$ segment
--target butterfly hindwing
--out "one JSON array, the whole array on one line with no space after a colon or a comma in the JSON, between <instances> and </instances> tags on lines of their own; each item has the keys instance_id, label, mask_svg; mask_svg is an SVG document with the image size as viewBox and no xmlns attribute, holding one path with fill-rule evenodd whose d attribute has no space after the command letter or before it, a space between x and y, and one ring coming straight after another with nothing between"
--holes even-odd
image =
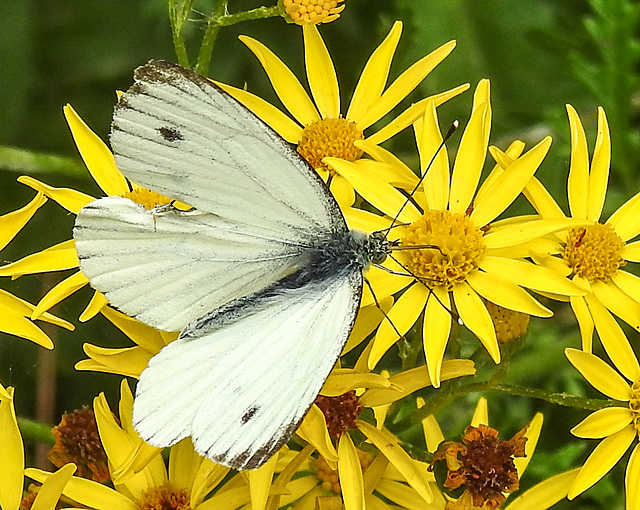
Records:
<instances>
[{"instance_id":1,"label":"butterfly hindwing","mask_svg":"<svg viewBox=\"0 0 640 510\"><path fill-rule=\"evenodd\" d=\"M184 437L191 436L197 451L215 461L239 469L257 468L287 441L312 403L337 359L353 325L359 302L362 279L360 271L356 271L333 279L315 282L294 290L288 289L243 315L240 319L209 331L196 332L194 337L179 338L153 357L138 381L133 415L134 425L141 436L152 445L165 446L174 444Z\"/></svg>"},{"instance_id":2,"label":"butterfly hindwing","mask_svg":"<svg viewBox=\"0 0 640 510\"><path fill-rule=\"evenodd\" d=\"M250 225L237 226L216 215L194 211L185 212L170 208L162 213L150 210L123 197L111 196L90 203L79 212L74 232L75 242L83 273L89 277L93 287L104 293L110 303L125 313L155 327L168 331L180 331L190 322L229 301L257 291L277 281L304 261L303 252L309 247L297 244L281 236L276 237Z\"/></svg>"}]
</instances>

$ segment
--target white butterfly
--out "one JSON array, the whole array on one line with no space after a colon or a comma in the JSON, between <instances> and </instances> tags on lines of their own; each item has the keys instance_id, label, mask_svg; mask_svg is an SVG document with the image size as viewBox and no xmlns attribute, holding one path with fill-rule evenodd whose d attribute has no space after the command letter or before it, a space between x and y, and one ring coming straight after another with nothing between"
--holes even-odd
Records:
<instances>
[{"instance_id":1,"label":"white butterfly","mask_svg":"<svg viewBox=\"0 0 640 510\"><path fill-rule=\"evenodd\" d=\"M81 270L115 307L147 324L166 331L181 331L179 338L156 354L139 377L133 411L134 427L144 440L157 447L170 446L190 435L196 450L214 461L240 470L262 466L291 436L313 402L336 361L353 325L361 296L364 268L384 260L390 248L384 236L349 230L337 204L313 169L275 132L234 99L206 79L180 66L157 60L136 70L134 84L121 98L115 110L110 139L118 166L130 181L196 208L187 212L168 206L150 211L128 199L114 196L95 200L78 213L74 234Z\"/></svg>"}]
</instances>

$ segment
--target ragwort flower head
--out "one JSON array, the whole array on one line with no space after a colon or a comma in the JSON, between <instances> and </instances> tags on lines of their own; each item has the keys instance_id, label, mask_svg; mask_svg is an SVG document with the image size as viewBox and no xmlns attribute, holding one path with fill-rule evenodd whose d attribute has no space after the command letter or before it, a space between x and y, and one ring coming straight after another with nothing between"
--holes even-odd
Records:
<instances>
[{"instance_id":1,"label":"ragwort flower head","mask_svg":"<svg viewBox=\"0 0 640 510\"><path fill-rule=\"evenodd\" d=\"M593 387L616 401L616 406L603 408L591 414L571 430L574 435L581 438L602 439L585 462L569 490L568 497L573 499L596 483L611 470L628 450L635 443L627 465L625 481L626 509L640 509L640 444L638 440L640 436L640 365L634 354L630 359L614 355L612 359L615 369L597 356L580 350L566 349L565 353L571 363Z\"/></svg>"},{"instance_id":2,"label":"ragwort flower head","mask_svg":"<svg viewBox=\"0 0 640 510\"><path fill-rule=\"evenodd\" d=\"M567 104L571 135L571 159L567 187L571 217L585 220L585 225L551 237L553 245L545 251L531 250L536 262L570 278L586 292L583 296L571 296L570 302L579 324L584 351L591 352L594 326L599 333L604 346L610 356L614 350L624 351L627 357L633 356L627 340L613 316L619 317L635 329L640 331L640 278L624 269L628 262L640 261L640 241L633 241L640 233L640 192L621 206L603 223L601 218L606 195L611 159L611 145L608 124L604 110L598 107L598 131L592 158L589 162L586 136L578 115L574 108ZM541 216L550 219L567 217L556 202L534 178L527 188L526 195Z\"/></svg>"},{"instance_id":3,"label":"ragwort flower head","mask_svg":"<svg viewBox=\"0 0 640 510\"><path fill-rule=\"evenodd\" d=\"M158 448L147 445L136 433L131 422L133 396L127 383L122 381L119 420L113 415L103 393L94 399L94 410L100 438L107 456L114 489L97 482L76 477L71 478L62 491L65 496L86 508L133 509L165 508L178 510L216 508L221 500L237 508L249 503L251 498L249 488L241 473L226 479L231 469L216 464L198 455L187 438L170 448L168 471ZM37 481L46 483L55 475L42 470L30 468L24 474ZM236 489L233 493L223 493L227 483Z\"/></svg>"},{"instance_id":4,"label":"ragwort flower head","mask_svg":"<svg viewBox=\"0 0 640 510\"><path fill-rule=\"evenodd\" d=\"M353 208L346 215L351 228L388 231L391 240L403 249L392 253L382 268L373 268L366 274L378 298L404 290L377 331L369 357L369 367L374 367L400 335L404 335L424 312L422 329L426 361L433 384L439 386L441 365L451 328L454 308L466 327L478 337L494 361L499 364L500 358L495 326L484 302L490 302L528 315L548 317L552 314L522 288L568 295L581 295L585 292L553 271L538 267L518 257L514 246L534 242L542 235L576 225L573 220L532 221L516 218L494 223L520 193L545 157L552 141L548 137L502 170L498 165L481 187L477 190L487 150L491 121L489 82L484 79L476 89L471 117L462 136L451 176L446 150L441 150L442 141L433 100L422 118L414 125L424 180L420 182L397 158L380 148L372 155L376 161L362 159L353 163L328 157L324 161L351 183L362 197L387 216L382 218ZM378 175L413 175L402 187L416 190L412 202ZM364 305L374 298L365 288ZM397 219L390 231L389 218Z\"/></svg>"},{"instance_id":5,"label":"ragwort flower head","mask_svg":"<svg viewBox=\"0 0 640 510\"><path fill-rule=\"evenodd\" d=\"M565 472L543 481L514 498L509 499L512 493L518 490L519 483L535 451L543 423L542 413L537 413L530 422L510 440L505 441L498 439L496 429L489 426L488 407L486 398L480 398L470 425L461 441L445 441L441 429L433 415L423 418L422 423L427 450L434 455L431 465L436 472L439 485L442 489L442 503L434 508L449 510L487 510L497 508L546 510L565 497L569 486L576 477L578 470ZM417 398L418 409L426 404L422 398Z\"/></svg>"},{"instance_id":6,"label":"ragwort flower head","mask_svg":"<svg viewBox=\"0 0 640 510\"><path fill-rule=\"evenodd\" d=\"M337 19L346 6L341 3L345 0L282 0L282 6L284 7L286 15L291 21L299 25L328 23Z\"/></svg>"},{"instance_id":7,"label":"ragwort flower head","mask_svg":"<svg viewBox=\"0 0 640 510\"><path fill-rule=\"evenodd\" d=\"M335 69L327 49L315 25L303 25L306 69L311 98L289 68L264 45L248 36L239 37L256 56L265 70L276 93L291 117L260 98L244 90L220 83L216 83L250 109L289 142L298 145L298 151L317 170L342 206L351 206L354 201L353 187L330 167L323 163L323 157L337 157L352 161L358 159L368 150L374 151L376 146L410 125L423 113L427 100L423 99L407 109L375 133L368 135L363 134L400 103L455 47L454 41L445 44L409 67L390 85L386 87L391 64L402 30L402 23L396 22L385 39L373 53L365 66L344 116L340 103L340 92ZM467 84L431 97L438 106L467 89ZM362 145L355 144L364 140Z\"/></svg>"}]
</instances>

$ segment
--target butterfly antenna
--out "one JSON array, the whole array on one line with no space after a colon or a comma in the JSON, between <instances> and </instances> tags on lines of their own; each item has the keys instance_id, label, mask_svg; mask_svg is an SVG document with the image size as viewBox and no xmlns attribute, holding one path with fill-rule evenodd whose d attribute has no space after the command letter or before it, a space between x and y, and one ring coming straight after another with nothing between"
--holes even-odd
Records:
<instances>
[{"instance_id":1,"label":"butterfly antenna","mask_svg":"<svg viewBox=\"0 0 640 510\"><path fill-rule=\"evenodd\" d=\"M456 130L458 128L459 124L458 120L454 120L448 130L438 148L433 155L418 181L408 196L407 199L400 208L393 219L389 227L380 231L386 237L397 221L400 215L420 186L424 180L435 159L446 143Z\"/></svg>"},{"instance_id":2,"label":"butterfly antenna","mask_svg":"<svg viewBox=\"0 0 640 510\"><path fill-rule=\"evenodd\" d=\"M459 325L464 326L464 323L459 315L448 307L442 301L429 285L425 283L425 278L420 277L415 274L407 267L390 253L387 255L408 273L405 274L380 265L375 266L391 274L399 276L410 276L427 287L430 296L433 295L436 300L449 314ZM434 246L427 246L430 248L438 248ZM411 248L416 248L412 246Z\"/></svg>"},{"instance_id":3,"label":"butterfly antenna","mask_svg":"<svg viewBox=\"0 0 640 510\"><path fill-rule=\"evenodd\" d=\"M370 281L366 278L363 279L369 289L372 295L374 302L376 306L382 313L384 317L389 323L392 328L399 338L403 338L404 340L404 335L400 333L395 325L386 312L381 306L377 298L372 285Z\"/></svg>"}]
</instances>

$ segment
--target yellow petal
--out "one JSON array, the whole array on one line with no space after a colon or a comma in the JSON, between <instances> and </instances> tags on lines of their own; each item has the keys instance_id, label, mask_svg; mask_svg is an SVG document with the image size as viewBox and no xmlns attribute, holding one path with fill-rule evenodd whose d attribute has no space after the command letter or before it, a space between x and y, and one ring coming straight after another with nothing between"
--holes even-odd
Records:
<instances>
[{"instance_id":1,"label":"yellow petal","mask_svg":"<svg viewBox=\"0 0 640 510\"><path fill-rule=\"evenodd\" d=\"M164 340L166 335L172 335L172 340L178 337L177 333L168 333L162 332L122 313L110 307L106 307L102 309L102 314L113 324L138 345L153 354L158 352L168 343Z\"/></svg>"},{"instance_id":2,"label":"yellow petal","mask_svg":"<svg viewBox=\"0 0 640 510\"><path fill-rule=\"evenodd\" d=\"M570 299L571 307L575 315L578 322L582 343L582 349L586 352L592 352L594 324L584 298L582 297L571 297Z\"/></svg>"},{"instance_id":3,"label":"yellow petal","mask_svg":"<svg viewBox=\"0 0 640 510\"><path fill-rule=\"evenodd\" d=\"M453 287L453 295L455 300L456 308L464 324L470 331L474 333L485 347L496 364L500 362L500 353L492 320L485 306L476 292L467 283L463 282Z\"/></svg>"},{"instance_id":4,"label":"yellow petal","mask_svg":"<svg viewBox=\"0 0 640 510\"><path fill-rule=\"evenodd\" d=\"M387 183L381 180L373 178L362 166L356 163L332 157L324 157L323 162L332 168L340 175L345 178L358 193L366 200L384 213L393 218L402 208L402 211L398 219L402 222L410 222L421 214L411 202L407 202L406 197L400 192Z\"/></svg>"},{"instance_id":5,"label":"yellow petal","mask_svg":"<svg viewBox=\"0 0 640 510\"><path fill-rule=\"evenodd\" d=\"M256 40L246 36L239 36L239 38L254 54L258 59L266 72L271 83L275 91L282 103L293 116L304 126L306 126L321 118L311 100L298 80L288 67L272 52L264 45Z\"/></svg>"},{"instance_id":6,"label":"yellow petal","mask_svg":"<svg viewBox=\"0 0 640 510\"><path fill-rule=\"evenodd\" d=\"M571 136L571 157L570 168L567 186L568 196L571 215L576 218L588 218L589 182L589 163L586 136L579 117L576 111L571 105L567 104L566 107L569 119Z\"/></svg>"},{"instance_id":7,"label":"yellow petal","mask_svg":"<svg viewBox=\"0 0 640 510\"><path fill-rule=\"evenodd\" d=\"M415 491L411 490L404 484L400 482L383 478L379 482L376 487L376 491L389 500L399 506L393 508L401 508L411 510L421 510L425 509L424 500ZM439 509L444 507L435 507ZM430 504L428 508L432 508Z\"/></svg>"},{"instance_id":8,"label":"yellow petal","mask_svg":"<svg viewBox=\"0 0 640 510\"><path fill-rule=\"evenodd\" d=\"M550 477L529 489L515 499L510 502L508 506L509 510L545 510L551 507L567 496L568 489L575 479L579 471L579 468Z\"/></svg>"},{"instance_id":9,"label":"yellow petal","mask_svg":"<svg viewBox=\"0 0 640 510\"><path fill-rule=\"evenodd\" d=\"M451 330L451 315L450 311L451 305L449 293L439 286L433 289L433 295L429 296L424 315L422 332L425 357L430 379L434 387L439 388L442 376L441 372L444 354Z\"/></svg>"},{"instance_id":10,"label":"yellow petal","mask_svg":"<svg viewBox=\"0 0 640 510\"><path fill-rule=\"evenodd\" d=\"M531 289L540 291L566 295L584 295L584 291L565 278L543 267L537 266L527 262L499 257L484 256L480 262L480 268L491 274L496 274L514 283Z\"/></svg>"},{"instance_id":11,"label":"yellow petal","mask_svg":"<svg viewBox=\"0 0 640 510\"><path fill-rule=\"evenodd\" d=\"M546 137L529 151L517 159L497 178L490 188L485 191L487 199L475 201L471 217L476 225L485 225L497 218L517 197L529 181L544 159L551 145L551 137Z\"/></svg>"},{"instance_id":12,"label":"yellow petal","mask_svg":"<svg viewBox=\"0 0 640 510\"><path fill-rule=\"evenodd\" d=\"M174 487L192 487L197 472L204 458L197 454L194 449L190 438L185 438L171 447L169 456L168 473L169 479Z\"/></svg>"},{"instance_id":13,"label":"yellow petal","mask_svg":"<svg viewBox=\"0 0 640 510\"><path fill-rule=\"evenodd\" d=\"M614 284L610 282L595 281L592 285L592 291L595 296L601 303L606 304L606 308L623 320L637 331L640 330L640 303L630 297Z\"/></svg>"},{"instance_id":14,"label":"yellow petal","mask_svg":"<svg viewBox=\"0 0 640 510\"><path fill-rule=\"evenodd\" d=\"M589 178L589 190L587 218L593 221L598 221L601 215L606 195L609 174L611 155L611 143L609 129L607 122L606 115L602 107L598 107L598 129Z\"/></svg>"},{"instance_id":15,"label":"yellow petal","mask_svg":"<svg viewBox=\"0 0 640 510\"><path fill-rule=\"evenodd\" d=\"M429 504L433 499L433 495L426 479L408 454L400 446L397 439L391 433L386 430L380 430L368 423L361 420L357 420L357 427L377 448L401 474L410 486Z\"/></svg>"},{"instance_id":16,"label":"yellow petal","mask_svg":"<svg viewBox=\"0 0 640 510\"><path fill-rule=\"evenodd\" d=\"M615 285L628 296L632 298L635 302L640 302L640 277L626 271L618 270L611 278Z\"/></svg>"},{"instance_id":17,"label":"yellow petal","mask_svg":"<svg viewBox=\"0 0 640 510\"><path fill-rule=\"evenodd\" d=\"M389 388L391 384L388 378L382 375L374 373L362 373L353 369L343 368L334 368L325 382L320 392L321 395L328 396L338 396L355 389L362 388Z\"/></svg>"},{"instance_id":18,"label":"yellow petal","mask_svg":"<svg viewBox=\"0 0 640 510\"><path fill-rule=\"evenodd\" d=\"M389 220L380 215L371 213L371 212L353 208L349 208L343 211L345 218L350 229L361 230L367 232L371 232L386 229L389 225Z\"/></svg>"},{"instance_id":19,"label":"yellow petal","mask_svg":"<svg viewBox=\"0 0 640 510\"><path fill-rule=\"evenodd\" d=\"M403 398L418 390L431 385L429 374L427 367L423 366L407 370L394 375L389 378L390 387L386 388L375 388L369 389L363 393L359 400L364 407L375 407L388 404L394 402ZM470 360L448 360L443 362L441 376L442 381L464 376L475 374L475 364Z\"/></svg>"},{"instance_id":20,"label":"yellow petal","mask_svg":"<svg viewBox=\"0 0 640 510\"><path fill-rule=\"evenodd\" d=\"M277 461L277 455L275 455L259 468L248 472L248 476L249 488L251 496L251 506L252 510L264 510L266 505L269 494L269 491L275 470L275 466Z\"/></svg>"},{"instance_id":21,"label":"yellow petal","mask_svg":"<svg viewBox=\"0 0 640 510\"><path fill-rule=\"evenodd\" d=\"M565 354L570 362L594 388L613 399L623 401L629 401L632 396L630 385L610 366L595 355L575 349L567 348Z\"/></svg>"},{"instance_id":22,"label":"yellow petal","mask_svg":"<svg viewBox=\"0 0 640 510\"><path fill-rule=\"evenodd\" d=\"M488 114L489 108L488 103L482 103L473 113L462 135L458 149L453 169L449 202L449 211L463 214L470 206L478 184L484 163L487 147L484 143L487 135L484 131L485 119Z\"/></svg>"},{"instance_id":23,"label":"yellow petal","mask_svg":"<svg viewBox=\"0 0 640 510\"><path fill-rule=\"evenodd\" d=\"M387 80L390 67L402 30L402 22L396 21L389 33L384 40L371 55L364 68L352 97L351 102L346 115L347 119L354 121L358 124L360 129L364 129L360 124L362 119L375 102L379 100Z\"/></svg>"},{"instance_id":24,"label":"yellow petal","mask_svg":"<svg viewBox=\"0 0 640 510\"><path fill-rule=\"evenodd\" d=\"M383 319L384 321L384 315L391 309L393 302L393 297L388 297L379 302L379 305L370 305L360 309L350 335L342 352L343 355L362 343L378 326Z\"/></svg>"},{"instance_id":25,"label":"yellow petal","mask_svg":"<svg viewBox=\"0 0 640 510\"><path fill-rule=\"evenodd\" d=\"M335 175L332 179L330 185L330 190L336 199L342 211L349 208L354 204L356 199L354 189L346 179L339 175Z\"/></svg>"},{"instance_id":26,"label":"yellow petal","mask_svg":"<svg viewBox=\"0 0 640 510\"><path fill-rule=\"evenodd\" d=\"M81 288L88 284L89 280L80 272L76 272L50 289L40 301L32 313L32 317L34 320L39 318L45 312Z\"/></svg>"},{"instance_id":27,"label":"yellow petal","mask_svg":"<svg viewBox=\"0 0 640 510\"><path fill-rule=\"evenodd\" d=\"M9 276L18 277L26 274L30 274L53 271L64 270L78 267L79 263L73 240L63 242L39 252L25 257L13 263L0 267L0 276Z\"/></svg>"},{"instance_id":28,"label":"yellow petal","mask_svg":"<svg viewBox=\"0 0 640 510\"><path fill-rule=\"evenodd\" d=\"M303 29L305 56L305 63L308 82L315 102L322 118L338 118L340 114L340 100L338 83L334 66L326 47L315 25L304 25Z\"/></svg>"},{"instance_id":29,"label":"yellow petal","mask_svg":"<svg viewBox=\"0 0 640 510\"><path fill-rule=\"evenodd\" d=\"M97 510L138 510L139 506L122 494L107 486L87 479L72 477L66 485L64 489L63 494L84 506ZM29 468L25 470L25 475L41 483L45 482L52 474L39 469Z\"/></svg>"},{"instance_id":30,"label":"yellow petal","mask_svg":"<svg viewBox=\"0 0 640 510\"><path fill-rule=\"evenodd\" d=\"M373 144L380 144L389 139L421 118L424 113L426 106L429 101L433 101L436 106L440 105L465 91L469 88L469 84L464 84L444 92L427 97L413 104L375 133L367 137L368 141Z\"/></svg>"},{"instance_id":31,"label":"yellow petal","mask_svg":"<svg viewBox=\"0 0 640 510\"><path fill-rule=\"evenodd\" d=\"M531 315L542 317L551 317L554 313L542 305L523 289L515 284L501 278L496 275L490 275L481 271L473 271L467 277L467 282L476 292L489 301L508 309L514 310Z\"/></svg>"},{"instance_id":32,"label":"yellow petal","mask_svg":"<svg viewBox=\"0 0 640 510\"><path fill-rule=\"evenodd\" d=\"M571 429L571 433L577 437L584 438L598 439L609 436L621 430L629 425L633 421L634 417L632 411L627 407L611 407L597 410L589 415L582 421Z\"/></svg>"},{"instance_id":33,"label":"yellow petal","mask_svg":"<svg viewBox=\"0 0 640 510\"><path fill-rule=\"evenodd\" d=\"M110 150L102 141L84 122L68 103L63 109L65 117L70 128L76 145L87 168L96 182L107 195L119 195L127 192L129 188L126 180L116 166L114 157Z\"/></svg>"},{"instance_id":34,"label":"yellow petal","mask_svg":"<svg viewBox=\"0 0 640 510\"><path fill-rule=\"evenodd\" d=\"M48 510L55 508L66 485L77 469L76 464L70 463L65 465L49 476L40 488L30 510Z\"/></svg>"},{"instance_id":35,"label":"yellow petal","mask_svg":"<svg viewBox=\"0 0 640 510\"><path fill-rule=\"evenodd\" d=\"M433 415L429 415L421 421L428 452L433 453L437 450L438 446L444 441L444 436L437 421ZM418 409L422 408L425 403L423 398L419 397L416 399Z\"/></svg>"},{"instance_id":36,"label":"yellow petal","mask_svg":"<svg viewBox=\"0 0 640 510\"><path fill-rule=\"evenodd\" d=\"M640 233L640 223L639 219L640 209L640 192L639 192L617 209L606 222L607 225L611 226L622 239L626 242L635 237Z\"/></svg>"},{"instance_id":37,"label":"yellow petal","mask_svg":"<svg viewBox=\"0 0 640 510\"><path fill-rule=\"evenodd\" d=\"M573 499L580 494L592 486L598 481L619 461L636 437L636 433L634 427L627 427L621 431L601 441L591 454L582 467L578 475L568 491L568 498Z\"/></svg>"},{"instance_id":38,"label":"yellow petal","mask_svg":"<svg viewBox=\"0 0 640 510\"><path fill-rule=\"evenodd\" d=\"M397 275L376 267L371 267L365 276L373 288L378 302L386 297L399 292L410 284L415 281L413 277ZM368 285L364 285L361 303L361 307L368 306L375 303Z\"/></svg>"},{"instance_id":39,"label":"yellow petal","mask_svg":"<svg viewBox=\"0 0 640 510\"><path fill-rule=\"evenodd\" d=\"M43 183L29 176L21 176L16 180L42 193L47 197L55 201L70 212L76 214L87 204L95 200L95 198L79 191L67 188L57 188Z\"/></svg>"},{"instance_id":40,"label":"yellow petal","mask_svg":"<svg viewBox=\"0 0 640 510\"><path fill-rule=\"evenodd\" d=\"M432 209L443 210L448 206L450 177L448 155L446 148L442 147L443 138L440 132L437 115L434 102L429 102L427 106L422 120L414 124L416 139L419 148L421 174L426 173L422 187L424 191L428 207Z\"/></svg>"},{"instance_id":41,"label":"yellow petal","mask_svg":"<svg viewBox=\"0 0 640 510\"><path fill-rule=\"evenodd\" d=\"M640 478L640 444L635 446L628 462L625 478L626 500L627 510L640 510L640 484L637 482Z\"/></svg>"},{"instance_id":42,"label":"yellow petal","mask_svg":"<svg viewBox=\"0 0 640 510\"><path fill-rule=\"evenodd\" d=\"M477 428L480 425L489 425L488 408L488 403L485 397L479 398L475 408L473 416L469 424Z\"/></svg>"},{"instance_id":43,"label":"yellow petal","mask_svg":"<svg viewBox=\"0 0 640 510\"><path fill-rule=\"evenodd\" d=\"M405 71L385 90L377 101L373 102L370 106L357 121L359 128L364 130L384 116L413 91L436 66L449 55L456 45L455 41L450 41L432 52L415 63Z\"/></svg>"},{"instance_id":44,"label":"yellow petal","mask_svg":"<svg viewBox=\"0 0 640 510\"><path fill-rule=\"evenodd\" d=\"M338 471L345 510L360 510L365 508L364 503L364 489L362 469L357 451L348 433L345 433L340 437L338 445Z\"/></svg>"},{"instance_id":45,"label":"yellow petal","mask_svg":"<svg viewBox=\"0 0 640 510\"><path fill-rule=\"evenodd\" d=\"M557 218L565 218L565 214L552 196L537 178L533 177L522 192L525 196L540 215L544 218L550 219Z\"/></svg>"},{"instance_id":46,"label":"yellow petal","mask_svg":"<svg viewBox=\"0 0 640 510\"><path fill-rule=\"evenodd\" d=\"M24 462L24 449L21 435L18 426L13 399L14 395L14 387L9 387L3 390L4 397L0 399L0 456L1 460L0 465L0 506L4 509L19 509L22 498Z\"/></svg>"},{"instance_id":47,"label":"yellow petal","mask_svg":"<svg viewBox=\"0 0 640 510\"><path fill-rule=\"evenodd\" d=\"M491 230L483 237L483 241L487 248L493 249L504 248L536 240L543 236L559 231L592 224L586 220L576 219L570 218L555 218L551 219L544 219L520 222L494 231L493 226Z\"/></svg>"},{"instance_id":48,"label":"yellow petal","mask_svg":"<svg viewBox=\"0 0 640 510\"><path fill-rule=\"evenodd\" d=\"M373 369L387 351L399 338L398 334L403 335L411 328L424 308L429 294L429 289L421 284L414 284L398 299L388 314L388 319L382 322L373 341L373 347L369 357L369 368Z\"/></svg>"},{"instance_id":49,"label":"yellow petal","mask_svg":"<svg viewBox=\"0 0 640 510\"><path fill-rule=\"evenodd\" d=\"M75 364L74 369L84 371L93 371L118 374L125 376L137 378L140 374L147 366L152 354L148 351L139 347L121 348L119 349L103 348L86 343L82 346L84 351L90 359L82 360Z\"/></svg>"},{"instance_id":50,"label":"yellow petal","mask_svg":"<svg viewBox=\"0 0 640 510\"><path fill-rule=\"evenodd\" d=\"M0 251L4 248L26 224L40 207L45 203L47 199L42 192L38 192L38 194L25 206L15 211L0 216Z\"/></svg>"},{"instance_id":51,"label":"yellow petal","mask_svg":"<svg viewBox=\"0 0 640 510\"><path fill-rule=\"evenodd\" d=\"M338 459L338 455L333 445L327 429L326 420L321 410L314 404L311 407L296 432L302 439L313 446L322 456L327 462L332 469L336 469Z\"/></svg>"},{"instance_id":52,"label":"yellow petal","mask_svg":"<svg viewBox=\"0 0 640 510\"><path fill-rule=\"evenodd\" d=\"M632 381L640 380L640 367L630 343L621 328L611 314L602 303L591 295L586 295L585 299L602 343L609 357L618 370L628 379Z\"/></svg>"},{"instance_id":53,"label":"yellow petal","mask_svg":"<svg viewBox=\"0 0 640 510\"><path fill-rule=\"evenodd\" d=\"M544 419L542 413L536 413L530 423L525 433L527 440L525 444L525 457L518 457L514 458L514 463L516 466L518 472L518 476L521 480L523 474L532 458L536 448L540 435Z\"/></svg>"},{"instance_id":54,"label":"yellow petal","mask_svg":"<svg viewBox=\"0 0 640 510\"><path fill-rule=\"evenodd\" d=\"M105 296L96 290L93 295L90 301L85 309L81 314L79 318L80 322L85 322L89 320L99 313L108 306L108 303Z\"/></svg>"},{"instance_id":55,"label":"yellow petal","mask_svg":"<svg viewBox=\"0 0 640 510\"><path fill-rule=\"evenodd\" d=\"M302 138L303 128L287 116L280 110L263 99L245 90L241 89L219 82L214 82L221 88L240 102L273 129L282 137L287 141L294 144L298 144Z\"/></svg>"},{"instance_id":56,"label":"yellow petal","mask_svg":"<svg viewBox=\"0 0 640 510\"><path fill-rule=\"evenodd\" d=\"M623 249L622 255L624 259L629 261L636 262L640 262L640 241L636 242L625 245Z\"/></svg>"},{"instance_id":57,"label":"yellow petal","mask_svg":"<svg viewBox=\"0 0 640 510\"><path fill-rule=\"evenodd\" d=\"M14 307L10 307L0 304L0 316L2 319L0 322L0 331L12 335L29 340L39 345L48 349L53 349L54 345L51 339L37 326L22 314L15 310Z\"/></svg>"}]
</instances>

